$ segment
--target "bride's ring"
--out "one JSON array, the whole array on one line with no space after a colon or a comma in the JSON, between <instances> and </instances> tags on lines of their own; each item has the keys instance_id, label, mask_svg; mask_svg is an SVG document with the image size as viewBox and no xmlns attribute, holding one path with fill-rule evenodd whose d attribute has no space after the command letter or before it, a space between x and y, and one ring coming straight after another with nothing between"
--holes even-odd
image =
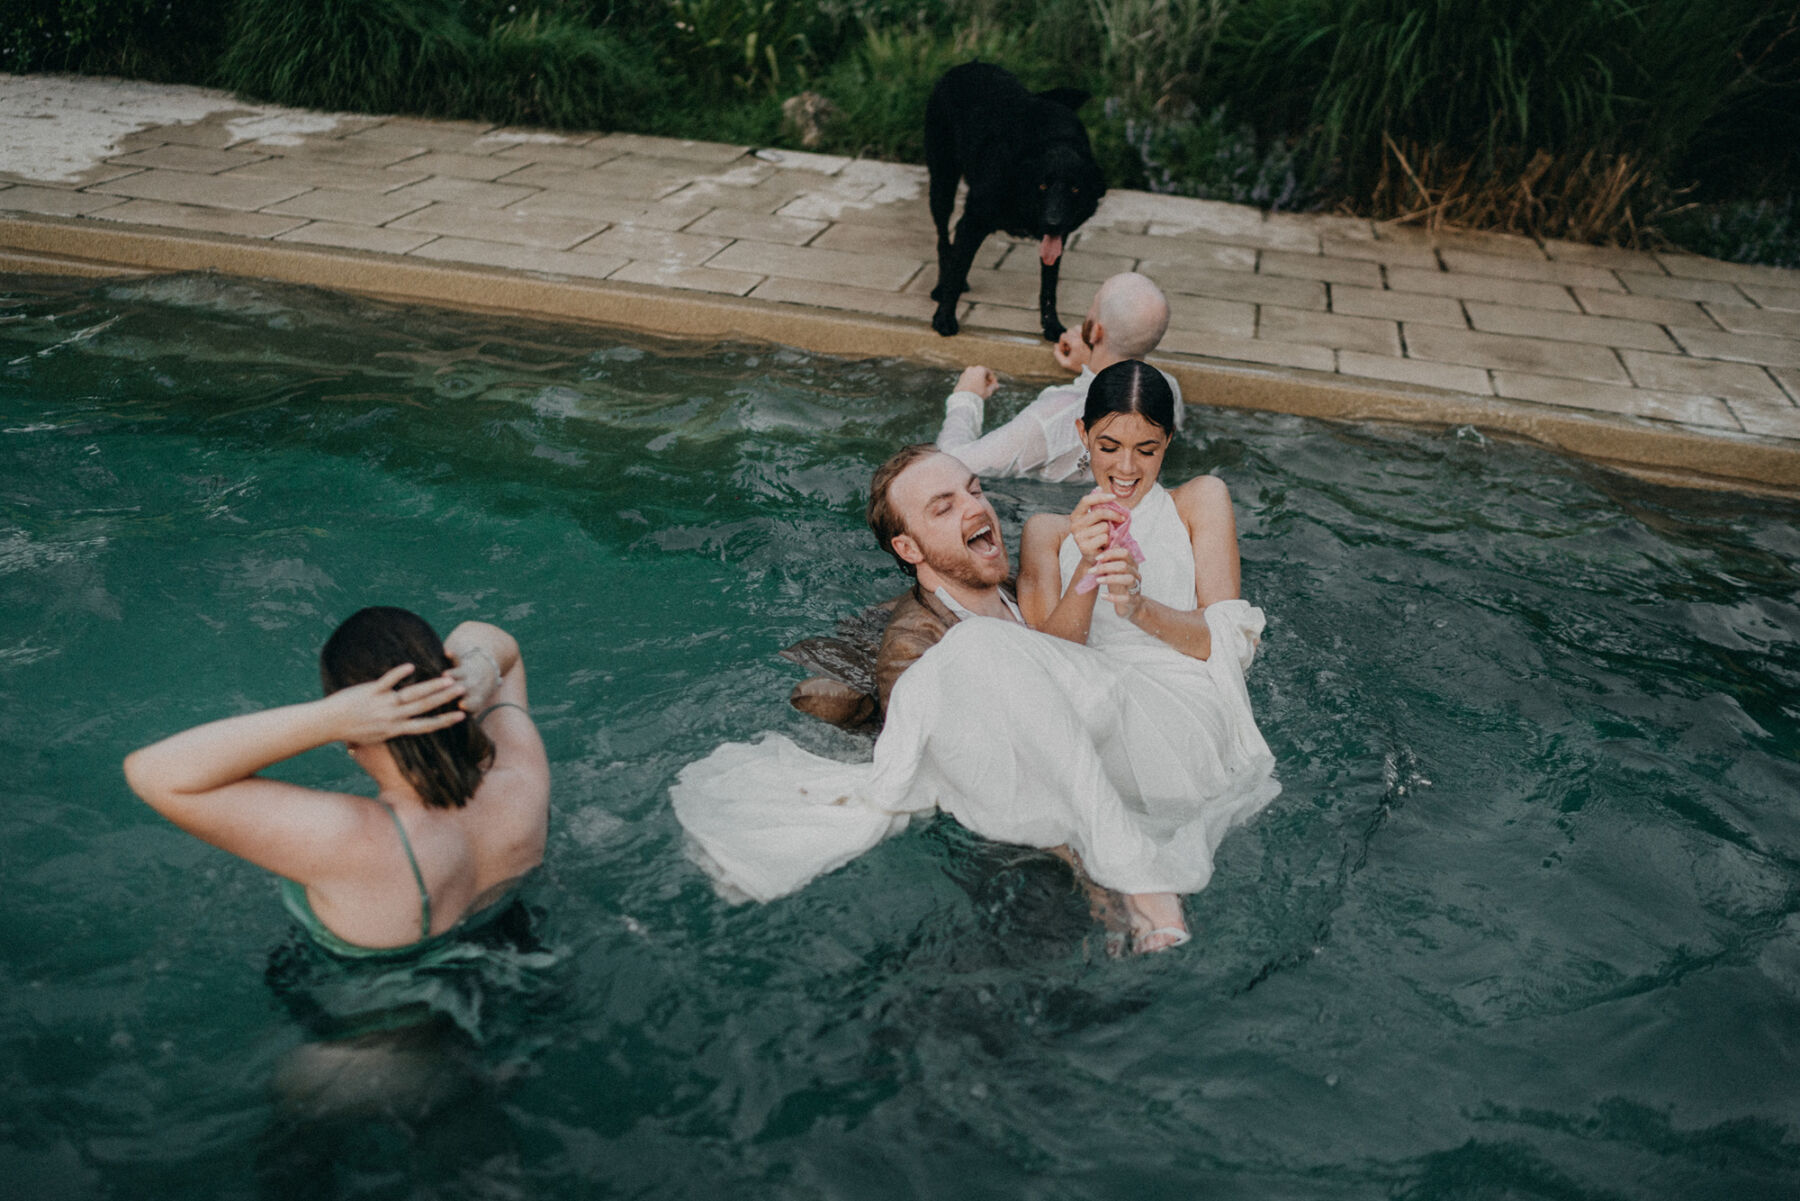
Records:
<instances>
[{"instance_id":1,"label":"bride's ring","mask_svg":"<svg viewBox=\"0 0 1800 1201\"><path fill-rule=\"evenodd\" d=\"M1138 595L1141 591L1141 581L1135 579L1128 588L1126 592L1130 595Z\"/></svg>"}]
</instances>

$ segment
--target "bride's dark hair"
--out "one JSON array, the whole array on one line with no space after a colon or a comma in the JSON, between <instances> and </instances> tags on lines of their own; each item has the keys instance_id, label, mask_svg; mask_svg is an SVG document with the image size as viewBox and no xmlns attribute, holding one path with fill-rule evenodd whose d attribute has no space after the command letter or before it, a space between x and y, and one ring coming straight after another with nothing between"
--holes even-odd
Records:
<instances>
[{"instance_id":1,"label":"bride's dark hair","mask_svg":"<svg viewBox=\"0 0 1800 1201\"><path fill-rule=\"evenodd\" d=\"M439 637L426 620L407 610L393 607L367 607L350 616L330 636L320 654L322 686L326 694L375 679L402 663L412 663L414 670L395 687L403 687L435 678L452 667ZM428 805L446 809L462 807L473 794L494 758L494 746L471 718L432 732L396 737L386 742L401 772ZM453 701L431 712L444 713L458 703Z\"/></svg>"},{"instance_id":2,"label":"bride's dark hair","mask_svg":"<svg viewBox=\"0 0 1800 1201\"><path fill-rule=\"evenodd\" d=\"M1137 413L1173 437L1176 428L1175 397L1169 384L1160 371L1140 360L1132 359L1115 363L1096 374L1089 388L1082 416L1084 427L1091 432L1098 421L1117 413Z\"/></svg>"}]
</instances>

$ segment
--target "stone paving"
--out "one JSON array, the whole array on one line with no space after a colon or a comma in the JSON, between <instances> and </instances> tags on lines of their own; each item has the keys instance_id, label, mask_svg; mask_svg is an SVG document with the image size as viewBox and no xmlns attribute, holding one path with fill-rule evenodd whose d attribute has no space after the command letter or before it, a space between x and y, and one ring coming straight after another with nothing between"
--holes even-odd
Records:
<instances>
[{"instance_id":1,"label":"stone paving","mask_svg":"<svg viewBox=\"0 0 1800 1201\"><path fill-rule=\"evenodd\" d=\"M936 257L923 167L624 134L562 134L465 122L315 113L271 125L271 111L206 92L215 107L197 119L158 120L148 85L129 85L128 128L88 159L47 168L0 151L0 213L112 223L595 280L928 323ZM1250 207L1116 190L1067 246L1059 302L1067 322L1080 317L1099 279L1125 269L1144 271L1169 293L1174 314L1161 354L1171 360L1246 365L1514 403L1533 411L1608 415L1800 453L1800 271L1736 265L1685 254L1639 252L1494 234L1425 232L1336 215L1265 214ZM994 236L981 249L960 314L968 330L1035 334L1036 245ZM0 77L0 148L20 121L61 120L60 111L31 113L35 77ZM80 96L109 81L52 80Z\"/></svg>"}]
</instances>

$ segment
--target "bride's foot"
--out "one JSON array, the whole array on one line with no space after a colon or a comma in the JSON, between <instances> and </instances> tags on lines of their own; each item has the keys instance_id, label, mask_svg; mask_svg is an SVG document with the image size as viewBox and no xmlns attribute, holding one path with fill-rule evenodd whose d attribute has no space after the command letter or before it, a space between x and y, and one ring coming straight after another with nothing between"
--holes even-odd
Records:
<instances>
[{"instance_id":1,"label":"bride's foot","mask_svg":"<svg viewBox=\"0 0 1800 1201\"><path fill-rule=\"evenodd\" d=\"M1180 896L1172 893L1132 894L1126 899L1131 913L1133 951L1140 954L1153 953L1173 949L1191 941L1191 935L1185 923Z\"/></svg>"},{"instance_id":2,"label":"bride's foot","mask_svg":"<svg viewBox=\"0 0 1800 1201\"><path fill-rule=\"evenodd\" d=\"M1134 912L1124 896L1096 883L1086 873L1077 854L1067 845L1048 848L1049 852L1066 862L1071 868L1088 901L1090 915L1104 930L1104 953L1110 958L1121 958L1131 934Z\"/></svg>"}]
</instances>

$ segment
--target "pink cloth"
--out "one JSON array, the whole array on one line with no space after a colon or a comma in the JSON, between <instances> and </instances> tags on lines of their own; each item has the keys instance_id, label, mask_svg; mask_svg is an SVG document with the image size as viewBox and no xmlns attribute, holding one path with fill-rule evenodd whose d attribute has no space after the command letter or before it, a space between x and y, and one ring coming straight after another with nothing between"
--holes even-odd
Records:
<instances>
[{"instance_id":1,"label":"pink cloth","mask_svg":"<svg viewBox=\"0 0 1800 1201\"><path fill-rule=\"evenodd\" d=\"M1112 526L1108 536L1107 550L1122 547L1128 550L1134 563L1145 562L1145 556L1139 544L1130 532L1131 519L1129 510L1115 502L1107 501L1093 505L1092 509L1111 509L1121 515L1123 519ZM1084 594L1094 591L1099 585L1097 569L1086 574L1075 586L1075 593Z\"/></svg>"}]
</instances>

